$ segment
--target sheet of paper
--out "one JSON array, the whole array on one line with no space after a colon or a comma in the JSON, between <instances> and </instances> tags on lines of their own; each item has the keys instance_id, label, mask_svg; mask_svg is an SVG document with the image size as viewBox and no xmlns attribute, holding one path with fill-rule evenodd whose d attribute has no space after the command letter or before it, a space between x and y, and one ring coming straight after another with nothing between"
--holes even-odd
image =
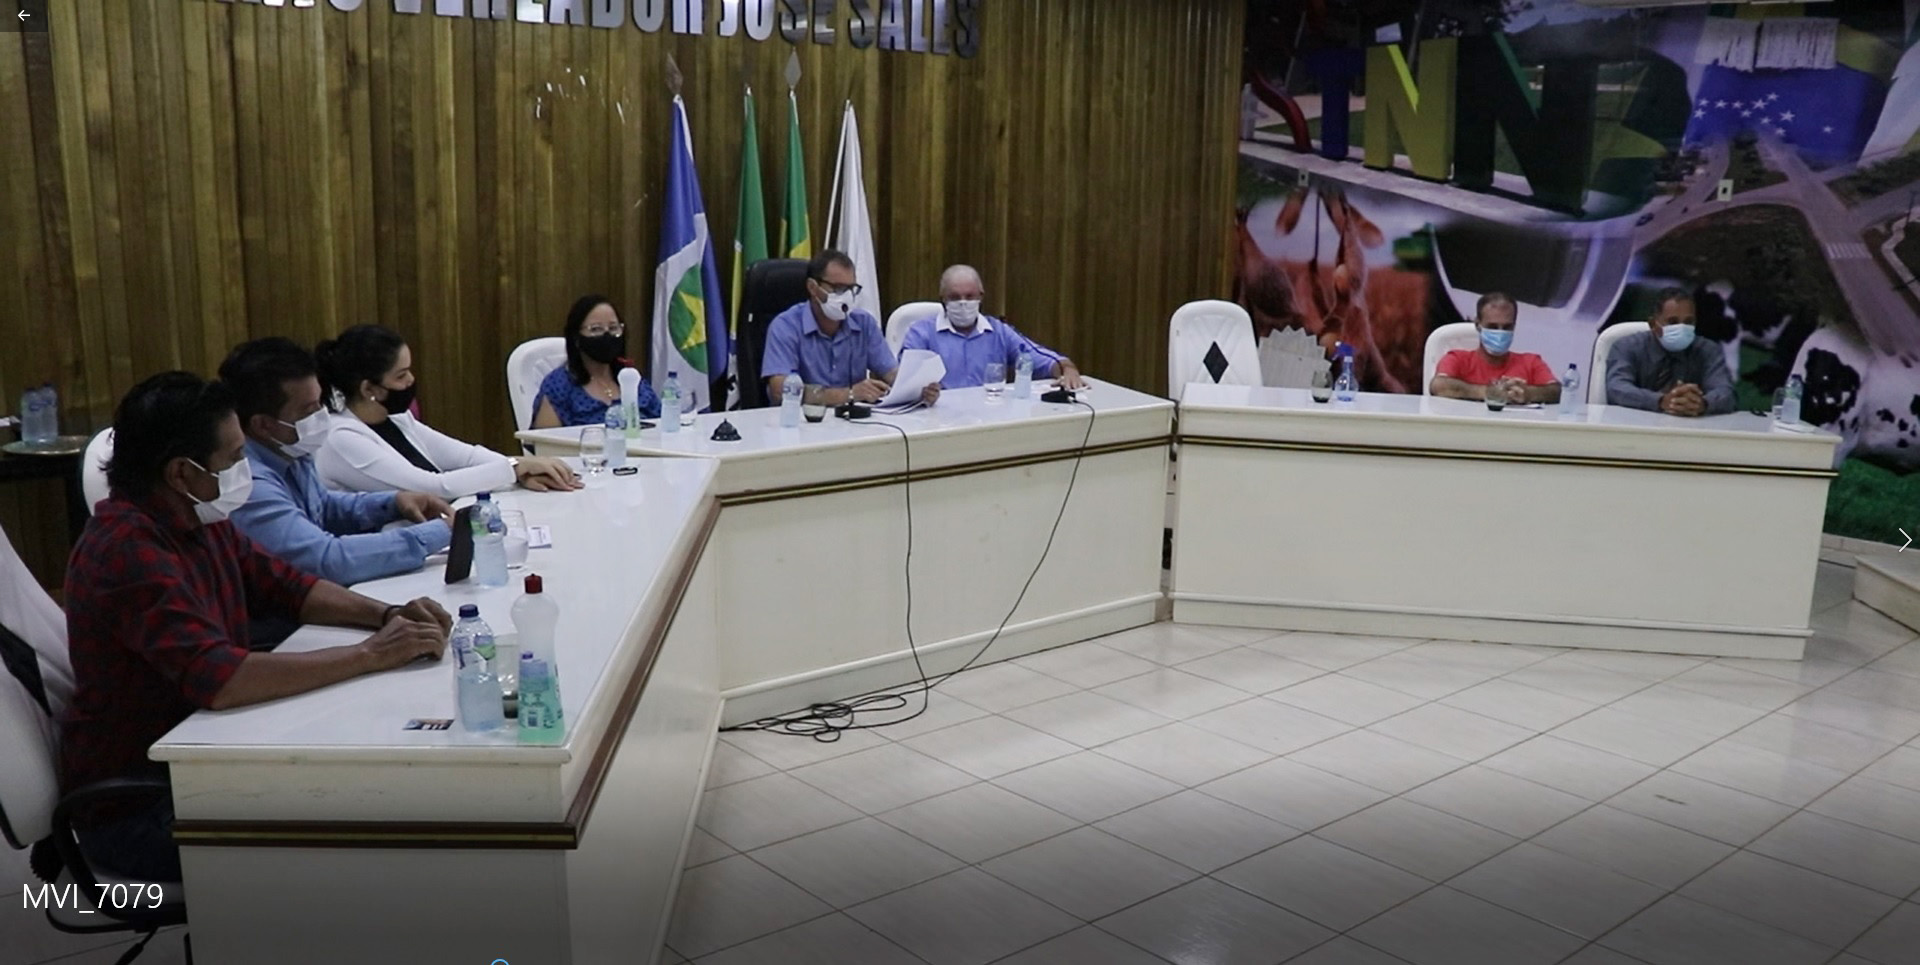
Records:
<instances>
[{"instance_id":1,"label":"sheet of paper","mask_svg":"<svg viewBox=\"0 0 1920 965\"><path fill-rule=\"evenodd\" d=\"M896 379L887 395L877 403L878 407L889 409L917 402L927 386L939 382L946 374L944 362L936 353L928 350L915 349L906 351L902 354Z\"/></svg>"}]
</instances>

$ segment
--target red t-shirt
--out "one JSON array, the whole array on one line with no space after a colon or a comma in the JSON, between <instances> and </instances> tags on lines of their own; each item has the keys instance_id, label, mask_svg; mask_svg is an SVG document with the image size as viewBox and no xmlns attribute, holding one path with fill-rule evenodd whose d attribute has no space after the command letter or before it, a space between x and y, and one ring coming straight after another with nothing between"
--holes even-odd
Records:
<instances>
[{"instance_id":1,"label":"red t-shirt","mask_svg":"<svg viewBox=\"0 0 1920 965\"><path fill-rule=\"evenodd\" d=\"M1485 385L1499 378L1508 377L1517 378L1532 386L1551 384L1558 381L1541 357L1530 353L1510 352L1495 362L1478 349L1450 350L1437 365L1435 374L1447 376L1475 385Z\"/></svg>"}]
</instances>

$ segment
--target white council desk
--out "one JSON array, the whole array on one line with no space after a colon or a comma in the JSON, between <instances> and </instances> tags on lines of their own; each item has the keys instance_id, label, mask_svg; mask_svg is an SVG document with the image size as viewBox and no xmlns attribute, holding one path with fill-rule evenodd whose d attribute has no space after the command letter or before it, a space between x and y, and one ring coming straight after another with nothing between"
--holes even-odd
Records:
<instances>
[{"instance_id":1,"label":"white council desk","mask_svg":"<svg viewBox=\"0 0 1920 965\"><path fill-rule=\"evenodd\" d=\"M152 757L170 766L196 960L203 965L368 962L650 962L662 942L717 723L712 584L699 562L717 515L712 461L655 461L638 473L577 494L504 493L503 500L552 530L553 548L536 550L504 589L444 584L442 564L356 588L396 603L425 594L449 608L473 602L497 633L513 630L509 610L526 572L540 572L562 611L556 644L567 733L559 746L520 746L510 729L499 736L402 728L410 718L456 718L452 659L356 679L299 696L234 710L196 713L153 747ZM361 640L366 632L306 626L277 649L295 652Z\"/></svg>"},{"instance_id":2,"label":"white council desk","mask_svg":"<svg viewBox=\"0 0 1920 965\"><path fill-rule=\"evenodd\" d=\"M717 587L721 689L729 725L918 679L906 632L907 507L912 505L912 639L929 674L955 669L976 653L1010 611L1042 554L1072 477L1073 492L1047 561L982 664L1150 623L1158 605L1168 443L1174 404L1103 381L1079 396L1097 412L1090 430L1087 406L1031 400L988 405L981 388L950 390L932 408L856 422L835 419L782 430L777 408L706 414L674 435L646 429L627 448L644 465L663 457L709 457L719 460L717 490L723 510L709 551ZM523 431L519 437L544 455L578 453L578 428ZM710 435L724 417L737 428L740 442L714 442ZM1076 479L1072 474L1084 440L1087 448Z\"/></svg>"},{"instance_id":3,"label":"white council desk","mask_svg":"<svg viewBox=\"0 0 1920 965\"><path fill-rule=\"evenodd\" d=\"M1352 405L1313 403L1305 390L1195 384L1187 388L1180 407L1173 580L1174 620L1182 622L1680 653L1798 659L1803 651L1836 436L1773 429L1765 417L1742 413L1693 420L1604 405L1563 420L1554 409L1491 412L1480 402L1365 393Z\"/></svg>"}]
</instances>

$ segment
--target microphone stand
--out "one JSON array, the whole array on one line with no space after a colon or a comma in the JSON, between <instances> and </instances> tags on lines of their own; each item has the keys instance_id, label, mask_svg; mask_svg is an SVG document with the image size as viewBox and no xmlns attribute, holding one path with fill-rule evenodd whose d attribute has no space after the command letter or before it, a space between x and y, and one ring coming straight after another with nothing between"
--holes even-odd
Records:
<instances>
[{"instance_id":1,"label":"microphone stand","mask_svg":"<svg viewBox=\"0 0 1920 965\"><path fill-rule=\"evenodd\" d=\"M854 399L852 394L853 386L848 387L849 396L847 401L834 409L837 417L848 420L862 420L870 418L872 414L872 406ZM859 371L866 371L866 340L864 329L860 329L859 350ZM852 322L851 311L849 311L847 322Z\"/></svg>"}]
</instances>

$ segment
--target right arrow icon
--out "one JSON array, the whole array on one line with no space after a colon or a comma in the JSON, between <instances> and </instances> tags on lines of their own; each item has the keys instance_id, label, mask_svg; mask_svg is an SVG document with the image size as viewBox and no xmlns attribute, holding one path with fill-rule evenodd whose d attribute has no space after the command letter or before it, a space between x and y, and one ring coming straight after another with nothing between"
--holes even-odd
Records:
<instances>
[{"instance_id":1,"label":"right arrow icon","mask_svg":"<svg viewBox=\"0 0 1920 965\"><path fill-rule=\"evenodd\" d=\"M1913 537L1905 532L1904 528L1897 528L1898 532L1907 540L1897 552L1902 552L1912 544Z\"/></svg>"}]
</instances>

